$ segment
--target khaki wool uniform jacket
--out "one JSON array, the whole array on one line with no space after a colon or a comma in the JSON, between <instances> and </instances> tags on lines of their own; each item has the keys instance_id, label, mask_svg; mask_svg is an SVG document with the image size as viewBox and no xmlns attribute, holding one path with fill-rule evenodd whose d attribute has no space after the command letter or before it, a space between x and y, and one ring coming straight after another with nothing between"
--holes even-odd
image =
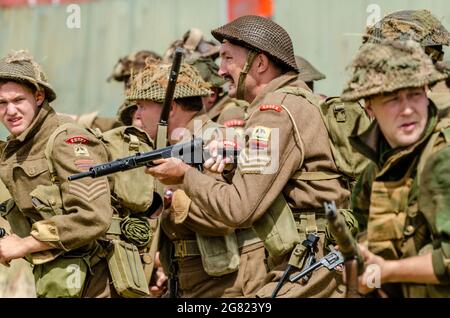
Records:
<instances>
[{"instance_id":1,"label":"khaki wool uniform jacket","mask_svg":"<svg viewBox=\"0 0 450 318\"><path fill-rule=\"evenodd\" d=\"M56 206L59 200L57 196L42 196L33 201L30 193L38 187L48 186L52 185L48 162L45 156L46 145L50 136L58 126L69 121L66 117L56 115L55 111L47 103L42 106L32 124L20 135L16 137L9 137L7 142L1 145L0 176L11 194L17 207L21 211L14 212L19 214L23 221L18 231L13 226L12 230L22 237L30 235L36 239L50 245L54 249L41 253L32 254L32 262L36 264L46 263L65 253L71 253L75 250L90 250L96 239L100 238L107 230L111 221L112 214L109 185L106 177L95 179L86 178L70 182L66 181L68 176L83 171L87 171L90 166L108 161L108 155L102 143L84 129L73 124L57 135L51 155L56 175L56 183L59 187L62 204L62 214L44 217L34 207L41 202ZM99 290L99 294L94 295L85 290L85 295L96 296L100 295L109 296L109 288L106 276L102 283L98 274L95 279L99 280L96 289L101 289L100 283L108 290ZM10 217L7 210L6 219ZM109 272L101 270L105 275Z\"/></svg>"},{"instance_id":2,"label":"khaki wool uniform jacket","mask_svg":"<svg viewBox=\"0 0 450 318\"><path fill-rule=\"evenodd\" d=\"M271 81L255 99L248 109L249 117L245 124L244 129L248 135L245 151L230 184L220 182L193 169L189 169L184 177L183 188L194 203L213 217L234 228L246 228L251 226L264 215L281 191L294 212L306 211L323 213L323 202L334 200L338 207L342 207L348 199L349 193L337 179L316 181L308 181L296 180L291 177L298 171L322 171L336 173L337 169L333 161L327 132L318 109L302 97L274 91L286 86L300 87L308 90L306 84L298 78L297 74L289 72ZM336 291L341 282L341 275L322 268L314 273L308 284L303 286L298 283L286 283L277 295L281 297L316 297L343 296L343 290ZM271 271L266 279L267 284L257 295L263 297L269 297L287 265L288 254L281 260L273 260L270 267ZM272 155L268 157L251 158L247 151L251 147L255 147ZM273 164L274 169L267 173L260 172ZM320 247L317 257L321 257L324 249ZM319 245L323 245L323 234ZM297 127L299 136L295 132ZM272 143L272 138L276 138Z\"/></svg>"},{"instance_id":3,"label":"khaki wool uniform jacket","mask_svg":"<svg viewBox=\"0 0 450 318\"><path fill-rule=\"evenodd\" d=\"M179 292L180 297L186 298L213 297L253 297L262 285L266 272L264 265L264 249L261 242L257 242L240 248L241 257L239 270L219 277L212 277L205 272L200 256L177 257L178 268ZM202 210L186 196L182 190L177 190L172 201L172 207L164 211L161 216L161 226L166 236L175 244L180 244L183 240L196 241L196 233L206 236L222 236L232 233L234 229L213 218ZM199 114L192 119L186 127L188 133L185 138L189 140L192 136L199 137L210 133L206 129L215 130L220 126L212 122L206 114ZM223 179L219 174L209 174L223 183ZM187 201L187 205L180 214L179 208L174 209L175 206L185 205Z\"/></svg>"}]
</instances>

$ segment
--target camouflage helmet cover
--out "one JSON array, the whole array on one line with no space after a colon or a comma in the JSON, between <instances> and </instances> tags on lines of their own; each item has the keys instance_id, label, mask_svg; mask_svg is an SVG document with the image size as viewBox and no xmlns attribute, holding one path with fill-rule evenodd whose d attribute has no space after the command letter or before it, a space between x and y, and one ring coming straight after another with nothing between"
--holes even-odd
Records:
<instances>
[{"instance_id":1,"label":"camouflage helmet cover","mask_svg":"<svg viewBox=\"0 0 450 318\"><path fill-rule=\"evenodd\" d=\"M224 78L218 74L219 67L212 59L208 58L196 58L198 59L190 60L186 59L186 63L187 63L193 66L198 70L204 81L210 83L212 87L216 87L219 88L223 86L226 82Z\"/></svg>"},{"instance_id":2,"label":"camouflage helmet cover","mask_svg":"<svg viewBox=\"0 0 450 318\"><path fill-rule=\"evenodd\" d=\"M217 43L212 41L208 41L204 39L203 33L200 29L196 28L192 28L184 34L182 39L174 41L166 51L164 55L164 61L171 61L174 52L177 47L182 47L185 53L185 57L188 59L194 60L198 58L209 58L213 60L219 57L220 45Z\"/></svg>"},{"instance_id":3,"label":"camouflage helmet cover","mask_svg":"<svg viewBox=\"0 0 450 318\"><path fill-rule=\"evenodd\" d=\"M265 52L275 61L298 73L299 69L295 61L293 46L290 36L281 26L269 19L254 15L246 15L238 18L229 23L211 31L212 35L221 43L226 40L259 52Z\"/></svg>"},{"instance_id":4,"label":"camouflage helmet cover","mask_svg":"<svg viewBox=\"0 0 450 318\"><path fill-rule=\"evenodd\" d=\"M18 51L13 51L0 60L0 79L16 81L20 82L25 81L32 84L38 89L42 87L45 91L46 98L48 102L55 100L56 94L48 82L46 77L40 65L36 63L30 53L25 50L20 50Z\"/></svg>"},{"instance_id":5,"label":"camouflage helmet cover","mask_svg":"<svg viewBox=\"0 0 450 318\"><path fill-rule=\"evenodd\" d=\"M432 15L430 11L426 10L404 10L392 13L386 16L373 26L367 28L366 33L363 37L363 43L370 42L374 43L378 42L382 39L395 40L406 40L410 39L420 43L423 46L432 46L443 45L448 46L450 43L450 34L438 19Z\"/></svg>"},{"instance_id":6,"label":"camouflage helmet cover","mask_svg":"<svg viewBox=\"0 0 450 318\"><path fill-rule=\"evenodd\" d=\"M314 67L310 62L303 58L297 55L295 56L296 64L298 65L300 73L299 74L299 78L303 80L305 82L318 81L326 78L326 76Z\"/></svg>"},{"instance_id":7,"label":"camouflage helmet cover","mask_svg":"<svg viewBox=\"0 0 450 318\"><path fill-rule=\"evenodd\" d=\"M436 82L445 79L446 75L436 70L431 60L417 42L410 40L408 41L383 41L379 44L368 43L362 46L350 66L352 70L352 75L350 80L344 89L341 99L344 101L354 101L376 95L386 93L390 93L400 89L414 87L422 87Z\"/></svg>"},{"instance_id":8,"label":"camouflage helmet cover","mask_svg":"<svg viewBox=\"0 0 450 318\"><path fill-rule=\"evenodd\" d=\"M145 50L143 50L130 54L119 59L119 60L114 67L112 74L108 77L107 81L111 81L113 79L120 82L127 81L131 75L132 68L136 71L140 70L145 66L145 62L147 58L157 59L161 59L161 56L154 52Z\"/></svg>"},{"instance_id":9,"label":"camouflage helmet cover","mask_svg":"<svg viewBox=\"0 0 450 318\"><path fill-rule=\"evenodd\" d=\"M134 75L132 75L130 88L126 92L126 100L150 100L159 103L163 103L168 82L171 64L165 63L161 63L160 61L150 60L142 70ZM184 62L181 65L174 93L174 99L176 99L199 96L200 97L211 95L210 85L203 80L197 69Z\"/></svg>"}]
</instances>

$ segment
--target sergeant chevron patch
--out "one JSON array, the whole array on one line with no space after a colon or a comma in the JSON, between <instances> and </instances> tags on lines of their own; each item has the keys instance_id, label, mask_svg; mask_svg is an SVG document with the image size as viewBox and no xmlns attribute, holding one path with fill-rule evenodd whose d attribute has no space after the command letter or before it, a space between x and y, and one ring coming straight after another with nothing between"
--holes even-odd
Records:
<instances>
[{"instance_id":1,"label":"sergeant chevron patch","mask_svg":"<svg viewBox=\"0 0 450 318\"><path fill-rule=\"evenodd\" d=\"M95 180L92 184L88 185L80 181L73 181L69 182L69 193L74 195L89 202L94 200L104 194L108 192L108 185L106 179L102 179L100 180Z\"/></svg>"}]
</instances>

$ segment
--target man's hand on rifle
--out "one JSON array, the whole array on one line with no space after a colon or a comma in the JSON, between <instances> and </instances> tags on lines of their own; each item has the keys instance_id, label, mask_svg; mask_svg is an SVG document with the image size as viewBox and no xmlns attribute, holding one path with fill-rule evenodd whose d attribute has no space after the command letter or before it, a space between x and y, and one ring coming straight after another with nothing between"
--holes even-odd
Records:
<instances>
[{"instance_id":1,"label":"man's hand on rifle","mask_svg":"<svg viewBox=\"0 0 450 318\"><path fill-rule=\"evenodd\" d=\"M367 247L361 244L358 244L360 252L366 266L366 269L363 274L359 276L358 281L358 293L365 295L371 292L375 289L382 286L375 286L377 282L381 285L387 282L389 268L388 267L385 260L381 257L376 255L369 251ZM368 266L370 265L377 265L375 266Z\"/></svg>"},{"instance_id":2,"label":"man's hand on rifle","mask_svg":"<svg viewBox=\"0 0 450 318\"><path fill-rule=\"evenodd\" d=\"M153 297L158 298L162 296L166 293L167 289L167 284L168 278L165 274L160 262L159 256L159 252L156 253L155 262L155 267L156 269L154 273L154 277L152 281L155 284L150 286L149 287L150 292Z\"/></svg>"},{"instance_id":3,"label":"man's hand on rifle","mask_svg":"<svg viewBox=\"0 0 450 318\"><path fill-rule=\"evenodd\" d=\"M184 176L187 170L193 168L181 160L177 158L169 158L167 159L160 159L153 162L156 166L146 168L145 173L149 174L158 179L162 183L168 185L172 185L179 184L183 183Z\"/></svg>"},{"instance_id":4,"label":"man's hand on rifle","mask_svg":"<svg viewBox=\"0 0 450 318\"><path fill-rule=\"evenodd\" d=\"M204 163L204 168L214 173L220 173L225 172L226 168L230 169L230 165L233 161L234 160L230 157L225 157L225 158L221 155L218 154L218 150L222 147L223 147L223 142L215 141L217 140L212 140L208 145L208 149L211 157L207 160Z\"/></svg>"}]
</instances>

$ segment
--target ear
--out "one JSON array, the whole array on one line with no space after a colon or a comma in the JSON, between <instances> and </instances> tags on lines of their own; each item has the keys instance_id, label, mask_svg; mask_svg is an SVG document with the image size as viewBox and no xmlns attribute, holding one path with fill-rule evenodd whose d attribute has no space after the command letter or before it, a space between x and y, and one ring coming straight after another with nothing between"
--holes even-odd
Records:
<instances>
[{"instance_id":1,"label":"ear","mask_svg":"<svg viewBox=\"0 0 450 318\"><path fill-rule=\"evenodd\" d=\"M370 117L374 118L374 114L372 106L371 101L370 99L365 99L365 109L367 113L368 113Z\"/></svg>"},{"instance_id":2,"label":"ear","mask_svg":"<svg viewBox=\"0 0 450 318\"><path fill-rule=\"evenodd\" d=\"M36 100L37 106L41 107L45 99L45 91L43 90L37 90L35 94L35 98Z\"/></svg>"},{"instance_id":3,"label":"ear","mask_svg":"<svg viewBox=\"0 0 450 318\"><path fill-rule=\"evenodd\" d=\"M169 113L169 117L174 117L177 113L179 109L180 106L174 101L172 101L171 105L171 109Z\"/></svg>"},{"instance_id":4,"label":"ear","mask_svg":"<svg viewBox=\"0 0 450 318\"><path fill-rule=\"evenodd\" d=\"M261 53L257 55L255 59L255 63L257 67L257 71L260 75L260 73L264 73L269 67L270 61L269 59L265 54Z\"/></svg>"}]
</instances>

